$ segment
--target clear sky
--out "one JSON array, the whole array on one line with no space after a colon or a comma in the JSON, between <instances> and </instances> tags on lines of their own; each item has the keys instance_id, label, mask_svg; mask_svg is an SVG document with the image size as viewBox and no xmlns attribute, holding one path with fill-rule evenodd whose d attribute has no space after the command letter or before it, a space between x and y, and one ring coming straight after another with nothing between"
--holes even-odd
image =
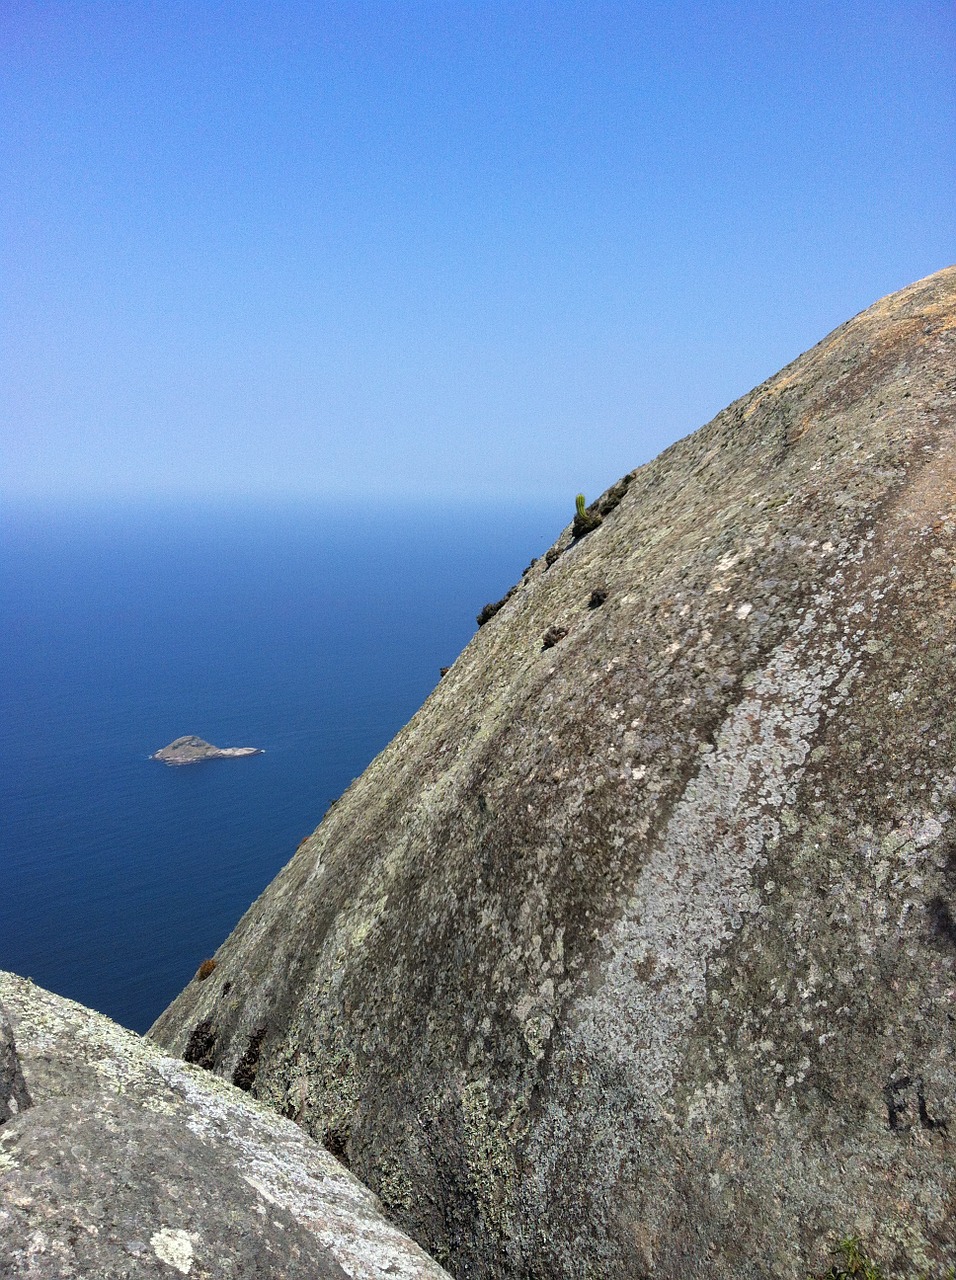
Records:
<instances>
[{"instance_id":1,"label":"clear sky","mask_svg":"<svg viewBox=\"0 0 956 1280\"><path fill-rule=\"evenodd\" d=\"M150 497L224 499L349 494L482 500L598 493L879 297L956 260L956 18L949 0L613 3L596 0L395 0L187 0L0 2L0 109L3 121L3 492L29 502Z\"/></svg>"}]
</instances>

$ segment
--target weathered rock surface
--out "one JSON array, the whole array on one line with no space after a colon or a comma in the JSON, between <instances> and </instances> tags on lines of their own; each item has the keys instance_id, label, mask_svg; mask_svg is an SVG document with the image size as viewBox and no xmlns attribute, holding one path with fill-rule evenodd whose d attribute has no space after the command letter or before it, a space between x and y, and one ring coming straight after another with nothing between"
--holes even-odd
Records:
<instances>
[{"instance_id":1,"label":"weathered rock surface","mask_svg":"<svg viewBox=\"0 0 956 1280\"><path fill-rule=\"evenodd\" d=\"M439 1280L447 1274L383 1219L374 1197L317 1143L237 1089L165 1055L153 1045L96 1014L12 975L0 973L0 1000L4 1009L0 1080L16 1103L0 1128L0 1276L87 1279L193 1276L196 1280L359 1280Z\"/></svg>"},{"instance_id":2,"label":"weathered rock surface","mask_svg":"<svg viewBox=\"0 0 956 1280\"><path fill-rule=\"evenodd\" d=\"M574 542L570 527L482 628L416 716L339 801L218 951L215 976L186 988L151 1034L178 1054L201 1042L203 1061L226 1078L243 1071L255 1094L342 1154L403 1226L460 1278L797 1278L826 1268L835 1239L857 1233L888 1276L936 1275L956 1258L956 629L956 269L946 270L878 303L604 496L601 525ZM551 627L567 634L543 651Z\"/></svg>"},{"instance_id":3,"label":"weathered rock surface","mask_svg":"<svg viewBox=\"0 0 956 1280\"><path fill-rule=\"evenodd\" d=\"M177 739L151 756L151 758L172 766L196 763L207 760L249 756L262 753L262 749L253 747L231 748L219 748L193 735L187 735Z\"/></svg>"}]
</instances>

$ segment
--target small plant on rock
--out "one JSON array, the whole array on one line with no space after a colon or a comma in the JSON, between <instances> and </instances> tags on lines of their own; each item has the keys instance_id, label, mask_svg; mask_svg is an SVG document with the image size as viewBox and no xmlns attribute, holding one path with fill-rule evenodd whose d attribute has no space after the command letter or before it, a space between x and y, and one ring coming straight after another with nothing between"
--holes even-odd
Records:
<instances>
[{"instance_id":1,"label":"small plant on rock","mask_svg":"<svg viewBox=\"0 0 956 1280\"><path fill-rule=\"evenodd\" d=\"M846 1237L837 1244L836 1249L841 1256L841 1261L832 1265L825 1273L807 1273L806 1280L886 1280L885 1273L869 1259L858 1237ZM944 1273L937 1272L932 1278L921 1273L913 1280L956 1280L956 1267L950 1267Z\"/></svg>"},{"instance_id":2,"label":"small plant on rock","mask_svg":"<svg viewBox=\"0 0 956 1280\"><path fill-rule=\"evenodd\" d=\"M476 621L479 628L485 625L490 619L496 615L518 590L519 583L514 586L499 600L495 602L486 604L477 616Z\"/></svg>"},{"instance_id":3,"label":"small plant on rock","mask_svg":"<svg viewBox=\"0 0 956 1280\"><path fill-rule=\"evenodd\" d=\"M602 517L595 511L589 511L586 506L584 494L578 494L576 498L576 512L572 527L572 534L576 541L602 524Z\"/></svg>"},{"instance_id":4,"label":"small plant on rock","mask_svg":"<svg viewBox=\"0 0 956 1280\"><path fill-rule=\"evenodd\" d=\"M884 1280L883 1273L868 1258L858 1238L848 1237L838 1243L837 1250L842 1256L842 1262L835 1264L825 1273L815 1276L808 1273L807 1280Z\"/></svg>"}]
</instances>

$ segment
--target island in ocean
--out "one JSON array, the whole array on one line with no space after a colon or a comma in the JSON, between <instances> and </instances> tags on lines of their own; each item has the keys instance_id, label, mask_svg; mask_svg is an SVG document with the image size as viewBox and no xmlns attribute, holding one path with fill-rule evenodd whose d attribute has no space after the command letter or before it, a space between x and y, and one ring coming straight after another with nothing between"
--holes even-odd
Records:
<instances>
[{"instance_id":1,"label":"island in ocean","mask_svg":"<svg viewBox=\"0 0 956 1280\"><path fill-rule=\"evenodd\" d=\"M262 753L262 749L253 747L219 748L194 735L186 735L175 740L149 757L171 766L185 765L213 759L219 759L248 756Z\"/></svg>"}]
</instances>

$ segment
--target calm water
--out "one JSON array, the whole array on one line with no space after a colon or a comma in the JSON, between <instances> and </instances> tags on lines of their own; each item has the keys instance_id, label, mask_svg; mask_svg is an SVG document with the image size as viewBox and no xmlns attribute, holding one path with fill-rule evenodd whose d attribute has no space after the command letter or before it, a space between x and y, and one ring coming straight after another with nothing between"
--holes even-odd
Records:
<instances>
[{"instance_id":1,"label":"calm water","mask_svg":"<svg viewBox=\"0 0 956 1280\"><path fill-rule=\"evenodd\" d=\"M475 630L474 616L484 602L499 597L556 535L567 513L554 506L520 511L371 511L324 518L312 511L142 512L7 517L3 526L0 763L3 889L0 895L0 965L104 1012L129 1027L144 1030L220 942L338 795L413 713ZM219 744L265 747L265 755L171 770L147 758L152 751L187 732Z\"/></svg>"}]
</instances>

